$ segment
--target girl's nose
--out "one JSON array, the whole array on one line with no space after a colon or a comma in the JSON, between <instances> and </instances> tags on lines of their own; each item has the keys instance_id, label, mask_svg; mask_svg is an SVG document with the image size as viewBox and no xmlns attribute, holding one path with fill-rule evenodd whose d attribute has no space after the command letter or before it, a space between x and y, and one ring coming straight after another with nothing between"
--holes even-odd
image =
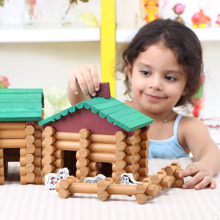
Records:
<instances>
[{"instance_id":1,"label":"girl's nose","mask_svg":"<svg viewBox=\"0 0 220 220\"><path fill-rule=\"evenodd\" d=\"M149 83L149 87L153 89L160 90L162 89L162 81L160 77L156 75L152 75L152 76Z\"/></svg>"}]
</instances>

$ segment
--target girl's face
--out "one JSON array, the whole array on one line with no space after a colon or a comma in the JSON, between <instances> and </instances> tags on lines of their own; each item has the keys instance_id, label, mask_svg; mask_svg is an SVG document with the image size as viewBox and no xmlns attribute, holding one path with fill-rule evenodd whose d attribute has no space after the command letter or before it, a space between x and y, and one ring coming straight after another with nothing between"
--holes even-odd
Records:
<instances>
[{"instance_id":1,"label":"girl's face","mask_svg":"<svg viewBox=\"0 0 220 220\"><path fill-rule=\"evenodd\" d=\"M158 44L150 46L146 51L139 54L139 55L133 64L133 68L132 69L128 67L128 75L130 79L132 78L131 85L132 83L132 90L134 98L133 101L133 107L142 112L148 115L166 113L170 112L175 105L179 99L185 92L184 90L186 85L187 79L187 72L183 68L178 62L174 54L171 49L167 48L162 44Z\"/></svg>"}]
</instances>

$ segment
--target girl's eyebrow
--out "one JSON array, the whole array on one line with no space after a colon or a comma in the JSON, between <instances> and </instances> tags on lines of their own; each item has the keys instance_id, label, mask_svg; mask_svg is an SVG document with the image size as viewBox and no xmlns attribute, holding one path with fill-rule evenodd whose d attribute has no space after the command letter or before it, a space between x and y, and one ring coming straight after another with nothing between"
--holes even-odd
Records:
<instances>
[{"instance_id":1,"label":"girl's eyebrow","mask_svg":"<svg viewBox=\"0 0 220 220\"><path fill-rule=\"evenodd\" d=\"M176 74L174 73L182 75L183 74L182 71L178 70L167 70L165 71L169 73L173 73Z\"/></svg>"},{"instance_id":2,"label":"girl's eyebrow","mask_svg":"<svg viewBox=\"0 0 220 220\"><path fill-rule=\"evenodd\" d=\"M178 70L177 70L168 69L164 71L170 73L178 74L182 75L183 74L182 71ZM154 68L152 66L146 63L141 62L137 64L137 66L142 67Z\"/></svg>"}]
</instances>

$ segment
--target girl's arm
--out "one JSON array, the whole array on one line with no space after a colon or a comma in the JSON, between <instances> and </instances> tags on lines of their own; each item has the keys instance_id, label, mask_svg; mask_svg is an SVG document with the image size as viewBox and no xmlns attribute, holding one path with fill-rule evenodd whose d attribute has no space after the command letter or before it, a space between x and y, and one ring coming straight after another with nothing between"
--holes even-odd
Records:
<instances>
[{"instance_id":1,"label":"girl's arm","mask_svg":"<svg viewBox=\"0 0 220 220\"><path fill-rule=\"evenodd\" d=\"M192 186L196 189L201 189L205 187L210 184L210 188L214 189L216 186L216 182L212 177L220 171L220 151L217 145L213 141L210 136L207 128L204 123L197 119L188 117L184 117L183 122L182 120L181 137L183 133L184 143L188 146L193 155L195 162L189 165L185 170L180 173L180 177L193 176L188 182L183 185L183 188L188 188Z\"/></svg>"},{"instance_id":2,"label":"girl's arm","mask_svg":"<svg viewBox=\"0 0 220 220\"><path fill-rule=\"evenodd\" d=\"M99 84L100 82L98 72L96 66L92 64L85 64L83 65L77 66L72 70L68 81L67 92L70 104L73 105L90 98L91 96L95 96L97 91L99 90Z\"/></svg>"}]
</instances>

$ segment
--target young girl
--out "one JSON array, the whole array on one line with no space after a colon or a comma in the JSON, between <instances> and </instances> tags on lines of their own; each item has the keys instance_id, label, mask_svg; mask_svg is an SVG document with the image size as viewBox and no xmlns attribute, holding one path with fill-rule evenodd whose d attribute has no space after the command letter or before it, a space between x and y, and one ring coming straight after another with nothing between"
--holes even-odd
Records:
<instances>
[{"instance_id":1,"label":"young girl","mask_svg":"<svg viewBox=\"0 0 220 220\"><path fill-rule=\"evenodd\" d=\"M126 74L125 83L127 87L125 94L133 94L133 100L125 104L132 107L154 119L150 127L150 135L149 158L156 157L165 157L169 158L180 157L186 157L191 151L195 161L179 174L180 177L193 176L190 180L183 185L183 188L188 188L194 186L195 189L201 189L210 184L211 190L217 186L213 176L219 172L220 168L220 152L217 146L210 137L209 133L205 125L201 121L191 117L179 115L173 110L173 107L185 105L192 102L193 97L198 90L200 81L200 75L203 71L202 52L201 45L194 32L181 23L170 20L157 19L141 28L137 34L124 50L122 56L122 64L120 70ZM97 69L94 65L86 64L74 68L69 78L68 87L68 96L71 104L73 105L90 97L95 95L99 88L99 79Z\"/></svg>"}]
</instances>

